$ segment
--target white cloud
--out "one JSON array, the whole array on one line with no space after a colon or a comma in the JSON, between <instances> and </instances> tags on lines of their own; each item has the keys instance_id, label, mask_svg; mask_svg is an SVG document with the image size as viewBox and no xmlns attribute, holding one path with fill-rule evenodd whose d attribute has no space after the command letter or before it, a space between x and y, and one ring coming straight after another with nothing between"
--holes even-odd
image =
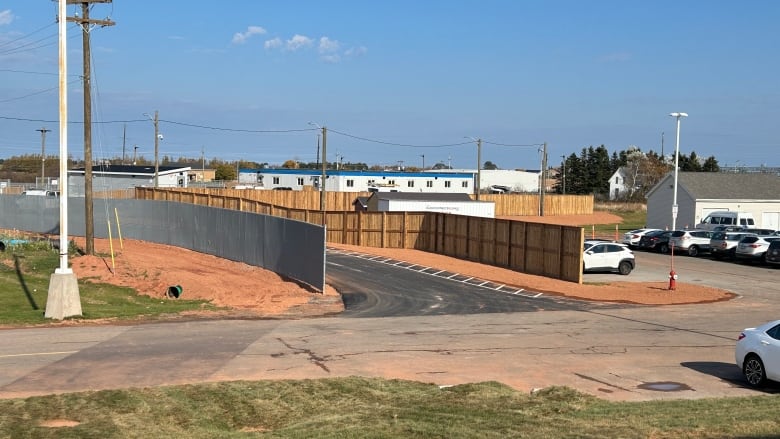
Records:
<instances>
[{"instance_id":1,"label":"white cloud","mask_svg":"<svg viewBox=\"0 0 780 439\"><path fill-rule=\"evenodd\" d=\"M232 40L232 44L242 44L246 42L251 36L256 35L260 35L268 33L264 28L257 26L249 26L246 32L240 33L235 33Z\"/></svg>"},{"instance_id":2,"label":"white cloud","mask_svg":"<svg viewBox=\"0 0 780 439\"><path fill-rule=\"evenodd\" d=\"M323 55L320 59L325 62L330 63L337 63L341 61L341 59L340 55L336 54L331 54L327 55Z\"/></svg>"},{"instance_id":3,"label":"white cloud","mask_svg":"<svg viewBox=\"0 0 780 439\"><path fill-rule=\"evenodd\" d=\"M332 40L327 37L321 37L319 44L319 49L318 49L320 53L326 53L337 52L340 47L340 43L336 40Z\"/></svg>"},{"instance_id":4,"label":"white cloud","mask_svg":"<svg viewBox=\"0 0 780 439\"><path fill-rule=\"evenodd\" d=\"M310 38L302 35L296 34L291 39L286 42L285 48L290 51L294 51L311 46L313 42Z\"/></svg>"},{"instance_id":5,"label":"white cloud","mask_svg":"<svg viewBox=\"0 0 780 439\"><path fill-rule=\"evenodd\" d=\"M360 46L356 47L353 47L349 49L344 52L344 55L348 57L358 57L366 54L368 50L365 46Z\"/></svg>"},{"instance_id":6,"label":"white cloud","mask_svg":"<svg viewBox=\"0 0 780 439\"><path fill-rule=\"evenodd\" d=\"M12 10L3 10L1 11L0 12L0 25L5 25L9 24L13 21L15 17L11 11Z\"/></svg>"},{"instance_id":7,"label":"white cloud","mask_svg":"<svg viewBox=\"0 0 780 439\"><path fill-rule=\"evenodd\" d=\"M275 49L280 47L284 44L283 43L281 39L277 37L273 39L265 41L264 46L264 48L270 50Z\"/></svg>"}]
</instances>

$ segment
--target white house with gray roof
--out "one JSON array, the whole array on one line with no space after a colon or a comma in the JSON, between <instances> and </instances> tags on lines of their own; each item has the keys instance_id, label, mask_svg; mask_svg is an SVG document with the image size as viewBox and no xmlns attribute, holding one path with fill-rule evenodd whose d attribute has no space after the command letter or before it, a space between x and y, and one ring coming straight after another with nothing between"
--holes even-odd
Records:
<instances>
[{"instance_id":1,"label":"white house with gray roof","mask_svg":"<svg viewBox=\"0 0 780 439\"><path fill-rule=\"evenodd\" d=\"M712 211L735 211L751 213L756 221L756 227L780 230L780 176L773 174L720 173L707 172L678 172L677 204L679 209L676 223L678 229L692 228ZM647 193L647 227L663 229L672 227L672 209L674 194L674 173L670 172Z\"/></svg>"}]
</instances>

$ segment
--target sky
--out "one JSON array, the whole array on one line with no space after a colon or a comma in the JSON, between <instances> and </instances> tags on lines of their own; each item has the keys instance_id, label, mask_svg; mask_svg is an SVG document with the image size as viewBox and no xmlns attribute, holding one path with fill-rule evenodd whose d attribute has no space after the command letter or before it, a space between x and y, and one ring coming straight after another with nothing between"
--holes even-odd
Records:
<instances>
[{"instance_id":1,"label":"sky","mask_svg":"<svg viewBox=\"0 0 780 439\"><path fill-rule=\"evenodd\" d=\"M689 113L680 123L679 153L717 158L721 166L780 166L780 55L780 2L773 0L728 1L532 0L347 0L282 2L266 0L235 0L216 3L138 0L116 0L91 6L90 18L112 20L116 25L90 29L92 68L93 158L154 157L154 127L150 117L159 111L160 156L252 161L279 165L288 160L316 162L320 153L320 127L327 127L327 160L389 166L432 166L436 163L474 170L479 156L475 140L482 139L481 158L503 169L539 169L541 144L547 143L549 165L558 166L563 155L579 154L584 147L604 145L611 153L633 147L668 154L675 152L677 125L670 112ZM41 128L50 129L45 140L46 156L59 154L57 2L49 0L0 0L0 158L41 152ZM83 159L82 29L69 22L67 36L68 104L68 154ZM68 17L81 12L81 6L68 6Z\"/></svg>"}]
</instances>

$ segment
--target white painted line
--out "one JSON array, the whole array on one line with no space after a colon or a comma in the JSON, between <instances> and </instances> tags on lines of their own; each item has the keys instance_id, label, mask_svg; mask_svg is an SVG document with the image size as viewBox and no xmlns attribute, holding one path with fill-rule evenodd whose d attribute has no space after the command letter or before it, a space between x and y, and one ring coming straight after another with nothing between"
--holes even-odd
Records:
<instances>
[{"instance_id":1,"label":"white painted line","mask_svg":"<svg viewBox=\"0 0 780 439\"><path fill-rule=\"evenodd\" d=\"M472 277L470 277L460 282L467 282L471 280L472 279L474 278Z\"/></svg>"},{"instance_id":2,"label":"white painted line","mask_svg":"<svg viewBox=\"0 0 780 439\"><path fill-rule=\"evenodd\" d=\"M430 273L435 276L446 271L447 270L441 270L434 273Z\"/></svg>"},{"instance_id":3,"label":"white painted line","mask_svg":"<svg viewBox=\"0 0 780 439\"><path fill-rule=\"evenodd\" d=\"M11 358L18 357L35 356L56 355L60 355L73 354L79 351L62 351L60 352L40 352L36 353L18 354L0 355L0 358Z\"/></svg>"},{"instance_id":4,"label":"white painted line","mask_svg":"<svg viewBox=\"0 0 780 439\"><path fill-rule=\"evenodd\" d=\"M458 274L456 273L452 275L447 277L447 279L450 279L456 276L458 276Z\"/></svg>"},{"instance_id":5,"label":"white painted line","mask_svg":"<svg viewBox=\"0 0 780 439\"><path fill-rule=\"evenodd\" d=\"M495 288L495 290L500 290L506 286L503 284Z\"/></svg>"},{"instance_id":6,"label":"white painted line","mask_svg":"<svg viewBox=\"0 0 780 439\"><path fill-rule=\"evenodd\" d=\"M537 298L543 295L541 294L543 293L537 293L537 294L531 297L536 298Z\"/></svg>"},{"instance_id":7,"label":"white painted line","mask_svg":"<svg viewBox=\"0 0 780 439\"><path fill-rule=\"evenodd\" d=\"M482 282L483 283L477 285L477 286L481 286L480 287L486 284L490 283L490 281L486 281Z\"/></svg>"}]
</instances>

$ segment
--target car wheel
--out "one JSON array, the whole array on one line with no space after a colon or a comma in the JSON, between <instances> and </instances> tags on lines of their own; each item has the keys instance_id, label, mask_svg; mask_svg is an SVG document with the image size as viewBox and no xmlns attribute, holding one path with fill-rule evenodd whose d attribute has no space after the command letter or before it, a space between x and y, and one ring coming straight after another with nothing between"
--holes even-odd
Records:
<instances>
[{"instance_id":1,"label":"car wheel","mask_svg":"<svg viewBox=\"0 0 780 439\"><path fill-rule=\"evenodd\" d=\"M767 252L763 253L760 259L761 264L766 265L768 265L767 258L767 254L765 253Z\"/></svg>"},{"instance_id":2,"label":"car wheel","mask_svg":"<svg viewBox=\"0 0 780 439\"><path fill-rule=\"evenodd\" d=\"M754 387L760 387L764 385L766 381L766 376L763 363L757 355L751 354L745 360L743 368L743 373L748 383Z\"/></svg>"},{"instance_id":3,"label":"car wheel","mask_svg":"<svg viewBox=\"0 0 780 439\"><path fill-rule=\"evenodd\" d=\"M660 252L664 254L669 253L669 246L666 244L662 244L660 248Z\"/></svg>"},{"instance_id":4,"label":"car wheel","mask_svg":"<svg viewBox=\"0 0 780 439\"><path fill-rule=\"evenodd\" d=\"M622 261L619 265L618 269L620 274L622 275L626 275L630 274L633 268L631 263L627 261Z\"/></svg>"},{"instance_id":5,"label":"car wheel","mask_svg":"<svg viewBox=\"0 0 780 439\"><path fill-rule=\"evenodd\" d=\"M693 245L689 247L687 252L689 256L694 257L698 255L699 254L698 247L694 245Z\"/></svg>"}]
</instances>

